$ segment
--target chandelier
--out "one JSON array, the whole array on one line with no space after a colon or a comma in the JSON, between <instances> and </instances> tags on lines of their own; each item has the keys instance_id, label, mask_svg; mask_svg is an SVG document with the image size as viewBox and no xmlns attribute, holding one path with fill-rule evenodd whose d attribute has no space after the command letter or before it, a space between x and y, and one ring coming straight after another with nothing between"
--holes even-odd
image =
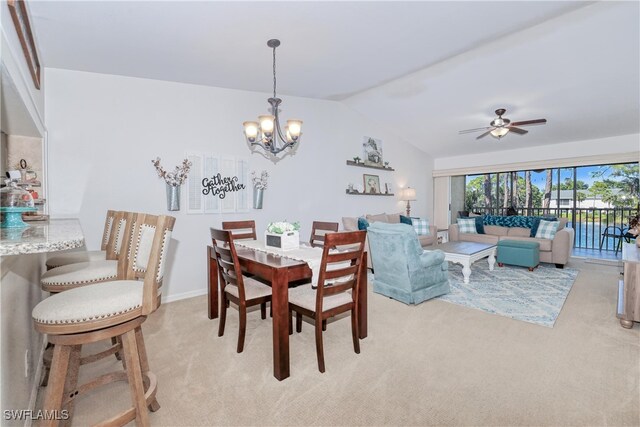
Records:
<instances>
[{"instance_id":1,"label":"chandelier","mask_svg":"<svg viewBox=\"0 0 640 427\"><path fill-rule=\"evenodd\" d=\"M243 123L245 137L251 146L257 145L274 155L276 155L287 148L290 148L300 141L302 120L288 120L283 132L280 125L278 108L282 100L276 96L276 48L280 45L280 41L276 39L272 39L267 42L267 46L273 49L273 97L269 98L268 102L271 106L271 115L260 115L257 122L253 121L247 121Z\"/></svg>"}]
</instances>

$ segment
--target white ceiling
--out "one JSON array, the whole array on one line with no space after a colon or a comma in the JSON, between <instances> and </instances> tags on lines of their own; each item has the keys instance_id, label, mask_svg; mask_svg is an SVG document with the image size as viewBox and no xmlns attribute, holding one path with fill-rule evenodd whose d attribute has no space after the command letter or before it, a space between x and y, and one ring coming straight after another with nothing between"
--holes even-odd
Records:
<instances>
[{"instance_id":1,"label":"white ceiling","mask_svg":"<svg viewBox=\"0 0 640 427\"><path fill-rule=\"evenodd\" d=\"M506 2L169 2L29 1L29 6L43 65L47 67L107 73L265 92L271 91L271 52L265 40L276 37L283 41L278 51L278 94L341 100L435 157L457 154L463 146L470 152L498 149L506 144L544 144L640 132L639 2L613 3L516 1ZM497 145L488 136L482 144L475 142L474 135L458 135L457 130L487 125L497 107L507 108L507 117L517 120L545 117L550 121L546 126L531 128L528 136L509 135Z\"/></svg>"}]
</instances>

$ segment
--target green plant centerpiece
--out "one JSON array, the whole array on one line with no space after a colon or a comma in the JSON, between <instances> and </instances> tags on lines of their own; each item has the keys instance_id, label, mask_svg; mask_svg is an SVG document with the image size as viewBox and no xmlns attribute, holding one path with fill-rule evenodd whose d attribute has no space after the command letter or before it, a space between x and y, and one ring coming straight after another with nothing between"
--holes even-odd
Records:
<instances>
[{"instance_id":1,"label":"green plant centerpiece","mask_svg":"<svg viewBox=\"0 0 640 427\"><path fill-rule=\"evenodd\" d=\"M300 244L299 237L299 232L300 226L298 222L290 223L286 221L281 222L273 222L268 225L265 234L265 245L283 250L298 249Z\"/></svg>"},{"instance_id":2,"label":"green plant centerpiece","mask_svg":"<svg viewBox=\"0 0 640 427\"><path fill-rule=\"evenodd\" d=\"M274 234L283 234L295 231L299 231L300 227L299 222L290 223L285 221L283 222L273 222L269 224L267 228L267 232Z\"/></svg>"}]
</instances>

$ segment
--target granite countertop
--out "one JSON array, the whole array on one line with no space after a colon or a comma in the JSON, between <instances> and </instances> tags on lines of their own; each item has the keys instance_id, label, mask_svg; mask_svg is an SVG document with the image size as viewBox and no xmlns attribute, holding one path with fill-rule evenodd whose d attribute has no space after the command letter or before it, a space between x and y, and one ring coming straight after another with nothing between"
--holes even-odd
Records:
<instances>
[{"instance_id":1,"label":"granite countertop","mask_svg":"<svg viewBox=\"0 0 640 427\"><path fill-rule=\"evenodd\" d=\"M23 228L4 228L0 229L0 256L53 252L76 248L84 245L84 236L81 228L80 223L77 219L53 219L46 222L31 222L29 227Z\"/></svg>"}]
</instances>

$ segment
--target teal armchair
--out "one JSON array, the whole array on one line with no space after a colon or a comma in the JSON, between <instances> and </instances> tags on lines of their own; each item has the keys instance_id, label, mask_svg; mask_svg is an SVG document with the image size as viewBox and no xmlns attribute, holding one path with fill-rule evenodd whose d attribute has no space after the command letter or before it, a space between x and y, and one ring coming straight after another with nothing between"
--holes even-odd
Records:
<instances>
[{"instance_id":1,"label":"teal armchair","mask_svg":"<svg viewBox=\"0 0 640 427\"><path fill-rule=\"evenodd\" d=\"M370 225L367 230L369 245L372 261L375 266L373 290L377 293L387 296L407 304L417 304L429 299L445 294L450 291L448 275L448 262L444 260L444 253L439 250L424 250L419 243L416 233L412 226L405 224L393 224L377 222Z\"/></svg>"}]
</instances>

